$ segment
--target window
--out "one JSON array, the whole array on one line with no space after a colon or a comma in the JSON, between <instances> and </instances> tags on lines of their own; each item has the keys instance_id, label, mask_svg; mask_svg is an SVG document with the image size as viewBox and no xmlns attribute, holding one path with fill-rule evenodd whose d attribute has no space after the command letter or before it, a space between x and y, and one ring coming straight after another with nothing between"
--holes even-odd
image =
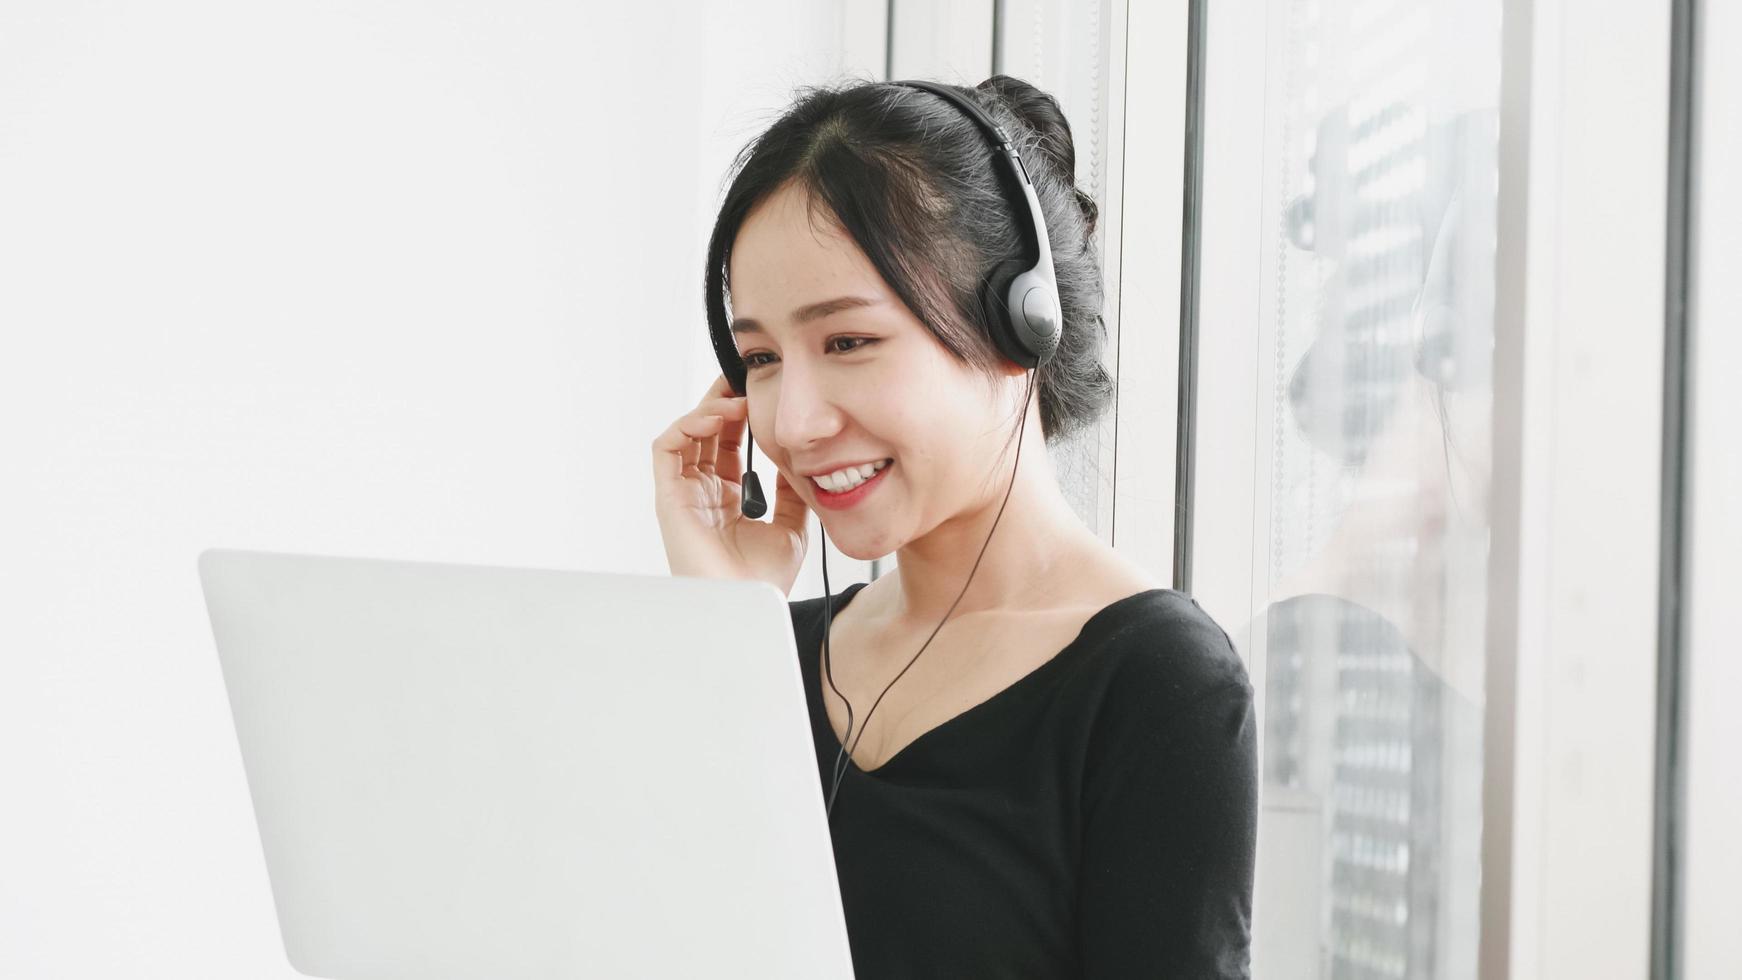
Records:
<instances>
[{"instance_id":1,"label":"window","mask_svg":"<svg viewBox=\"0 0 1742 980\"><path fill-rule=\"evenodd\" d=\"M1236 639L1262 692L1260 870L1255 924L1255 975L1324 978L1475 977L1480 892L1484 681L1500 51L1499 0L1269 0L1258 15L1211 7L1208 32L1204 232L1201 337L1196 590L1222 621L1245 626ZM1246 554L1208 555L1233 540L1250 546ZM1221 165L1244 151L1255 163ZM1211 488L1249 485L1249 496Z\"/></svg>"}]
</instances>

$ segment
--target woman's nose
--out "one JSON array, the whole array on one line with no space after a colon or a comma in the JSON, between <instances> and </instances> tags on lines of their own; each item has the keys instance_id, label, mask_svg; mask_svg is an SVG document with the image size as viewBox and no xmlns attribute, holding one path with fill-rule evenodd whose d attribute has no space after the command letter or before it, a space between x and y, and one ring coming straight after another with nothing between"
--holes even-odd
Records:
<instances>
[{"instance_id":1,"label":"woman's nose","mask_svg":"<svg viewBox=\"0 0 1742 980\"><path fill-rule=\"evenodd\" d=\"M816 380L801 373L784 372L776 398L773 441L788 451L803 451L834 436L840 427L840 413L827 392Z\"/></svg>"}]
</instances>

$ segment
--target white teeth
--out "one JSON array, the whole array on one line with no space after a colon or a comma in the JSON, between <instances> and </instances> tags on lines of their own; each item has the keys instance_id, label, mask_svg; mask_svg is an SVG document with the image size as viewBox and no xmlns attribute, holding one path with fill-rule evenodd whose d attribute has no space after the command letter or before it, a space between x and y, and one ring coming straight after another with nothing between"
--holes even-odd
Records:
<instances>
[{"instance_id":1,"label":"white teeth","mask_svg":"<svg viewBox=\"0 0 1742 980\"><path fill-rule=\"evenodd\" d=\"M828 474L812 478L817 485L833 493L845 492L864 482L887 464L887 459L855 467L850 467Z\"/></svg>"}]
</instances>

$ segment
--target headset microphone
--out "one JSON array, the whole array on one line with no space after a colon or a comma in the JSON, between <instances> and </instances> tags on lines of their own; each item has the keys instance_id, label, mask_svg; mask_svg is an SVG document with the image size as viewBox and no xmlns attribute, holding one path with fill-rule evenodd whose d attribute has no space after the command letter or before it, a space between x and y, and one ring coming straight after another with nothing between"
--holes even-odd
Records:
<instances>
[{"instance_id":1,"label":"headset microphone","mask_svg":"<svg viewBox=\"0 0 1742 980\"><path fill-rule=\"evenodd\" d=\"M1012 362L1030 369L1010 484L988 536L960 594L915 657L887 685L867 713L865 724L893 685L921 655L967 591L1013 490L1028 408L1033 396L1035 369L1049 362L1057 350L1063 323L1048 233L1039 201L1027 171L1006 133L973 101L950 88L926 81L910 80L887 83L929 91L951 103L978 125L992 143L994 167L1004 174L1019 225L1023 226L1025 256L997 263L987 275L978 292L984 320L998 349ZM823 662L829 685L848 708L848 740L841 745L833 771L826 812L832 817L835 799L851 759L850 752L863 736L865 725L860 725L859 738L853 738L853 709L833 683L829 639L832 623L832 596L826 566L827 535L823 536L824 623ZM752 463L754 442L746 419L745 471L742 481L741 511L746 517L761 518L768 508Z\"/></svg>"},{"instance_id":2,"label":"headset microphone","mask_svg":"<svg viewBox=\"0 0 1742 980\"><path fill-rule=\"evenodd\" d=\"M768 510L758 476L751 467L751 462L754 443L746 420L746 444L745 455L746 471L742 477L742 490L741 511L744 516L752 518L761 518Z\"/></svg>"}]
</instances>

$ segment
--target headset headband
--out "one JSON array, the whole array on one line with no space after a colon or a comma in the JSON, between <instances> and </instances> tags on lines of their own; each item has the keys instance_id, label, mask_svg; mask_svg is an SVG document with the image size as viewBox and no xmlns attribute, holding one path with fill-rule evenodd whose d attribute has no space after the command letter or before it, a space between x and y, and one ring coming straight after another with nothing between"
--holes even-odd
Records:
<instances>
[{"instance_id":1,"label":"headset headband","mask_svg":"<svg viewBox=\"0 0 1742 980\"><path fill-rule=\"evenodd\" d=\"M994 340L1007 357L1025 367L1035 367L1050 359L1057 347L1063 323L1048 233L1038 198L1028 172L1005 130L970 100L946 86L922 80L902 80L889 83L928 91L953 104L973 120L996 146L995 156L1001 159L1024 198L1028 220L1029 235L1027 243L1033 250L1030 264L1005 264L994 270L983 287L982 304L986 305Z\"/></svg>"}]
</instances>

